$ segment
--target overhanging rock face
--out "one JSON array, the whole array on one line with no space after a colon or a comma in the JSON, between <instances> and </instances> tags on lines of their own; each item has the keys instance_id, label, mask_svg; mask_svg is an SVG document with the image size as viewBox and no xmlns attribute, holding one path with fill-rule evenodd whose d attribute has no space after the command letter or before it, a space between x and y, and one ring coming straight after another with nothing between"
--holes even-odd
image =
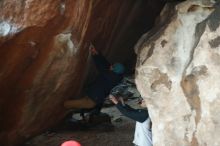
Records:
<instances>
[{"instance_id":1,"label":"overhanging rock face","mask_svg":"<svg viewBox=\"0 0 220 146\"><path fill-rule=\"evenodd\" d=\"M136 68L136 83L141 94L146 100L153 123L153 140L155 146L220 146L220 140L219 138L220 132L220 71L220 6L213 3L215 1L187 1L177 5L174 9L171 5L167 5L161 15L163 18L158 23L157 29L145 34L140 40L136 46L136 51L138 55L138 62ZM168 12L174 11L172 17Z\"/></svg>"},{"instance_id":2,"label":"overhanging rock face","mask_svg":"<svg viewBox=\"0 0 220 146\"><path fill-rule=\"evenodd\" d=\"M147 0L48 0L0 0L0 146L14 146L23 142L28 138L43 131L59 122L64 116L63 102L68 98L77 96L82 86L89 59L88 48L90 41L93 42L97 49L102 51L105 56L110 60L129 62L134 53L132 55L132 47L136 42L142 33L151 27L156 16L160 11L163 6L163 0L145 1Z\"/></svg>"}]
</instances>

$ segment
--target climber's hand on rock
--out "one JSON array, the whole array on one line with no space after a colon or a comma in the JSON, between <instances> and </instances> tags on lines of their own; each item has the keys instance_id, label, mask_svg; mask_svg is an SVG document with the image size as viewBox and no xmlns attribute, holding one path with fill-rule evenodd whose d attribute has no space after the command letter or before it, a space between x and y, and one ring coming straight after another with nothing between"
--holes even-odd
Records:
<instances>
[{"instance_id":1,"label":"climber's hand on rock","mask_svg":"<svg viewBox=\"0 0 220 146\"><path fill-rule=\"evenodd\" d=\"M114 96L110 94L109 97L109 98L114 104L118 104L118 99Z\"/></svg>"},{"instance_id":2,"label":"climber's hand on rock","mask_svg":"<svg viewBox=\"0 0 220 146\"><path fill-rule=\"evenodd\" d=\"M98 52L95 48L92 43L90 43L89 50L90 51L92 55L94 55L98 54Z\"/></svg>"}]
</instances>

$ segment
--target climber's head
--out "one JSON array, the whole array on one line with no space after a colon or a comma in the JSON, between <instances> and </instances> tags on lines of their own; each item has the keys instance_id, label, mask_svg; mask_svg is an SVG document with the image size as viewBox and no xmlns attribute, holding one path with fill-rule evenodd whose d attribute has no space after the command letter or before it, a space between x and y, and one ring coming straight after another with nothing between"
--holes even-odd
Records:
<instances>
[{"instance_id":1,"label":"climber's head","mask_svg":"<svg viewBox=\"0 0 220 146\"><path fill-rule=\"evenodd\" d=\"M125 68L123 64L119 63L116 63L111 66L111 70L117 74L123 74L125 72Z\"/></svg>"}]
</instances>

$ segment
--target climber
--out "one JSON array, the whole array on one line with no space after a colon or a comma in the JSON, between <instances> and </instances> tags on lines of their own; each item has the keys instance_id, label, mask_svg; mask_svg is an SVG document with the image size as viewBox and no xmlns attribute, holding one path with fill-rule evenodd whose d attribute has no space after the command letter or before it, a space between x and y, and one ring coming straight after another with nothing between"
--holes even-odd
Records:
<instances>
[{"instance_id":1,"label":"climber","mask_svg":"<svg viewBox=\"0 0 220 146\"><path fill-rule=\"evenodd\" d=\"M112 95L110 95L109 98L116 106L116 107L121 113L127 117L132 119L136 121L136 124L134 138L133 142L135 145L136 146L152 146L152 140L151 125L151 121L148 114L148 110L146 109L134 109L129 106L130 105L125 104L123 98L121 97L116 97ZM141 107L145 107L145 103L143 99L139 102L139 103Z\"/></svg>"},{"instance_id":2,"label":"climber","mask_svg":"<svg viewBox=\"0 0 220 146\"><path fill-rule=\"evenodd\" d=\"M118 84L122 79L125 71L125 67L120 63L116 63L112 65L102 56L100 52L98 52L92 44L91 44L89 48L90 51L94 62L98 71L99 71L99 74L95 81L88 88L84 97L79 99L68 100L64 102L64 107L68 109L93 109L92 113L90 114L99 114L106 98L109 94L112 88Z\"/></svg>"}]
</instances>

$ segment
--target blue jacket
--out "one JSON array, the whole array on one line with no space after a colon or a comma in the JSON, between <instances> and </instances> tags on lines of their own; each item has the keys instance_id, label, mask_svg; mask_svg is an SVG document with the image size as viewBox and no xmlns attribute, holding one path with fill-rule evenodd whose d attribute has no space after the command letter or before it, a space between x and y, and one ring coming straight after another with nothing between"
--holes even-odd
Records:
<instances>
[{"instance_id":1,"label":"blue jacket","mask_svg":"<svg viewBox=\"0 0 220 146\"><path fill-rule=\"evenodd\" d=\"M128 105L127 104L123 105L119 102L120 103L116 104L117 109L124 115L129 118L132 119L141 123L145 121L149 116L148 114L148 110L142 109L134 109L132 108Z\"/></svg>"},{"instance_id":2,"label":"blue jacket","mask_svg":"<svg viewBox=\"0 0 220 146\"><path fill-rule=\"evenodd\" d=\"M117 74L110 70L110 67L111 65L100 53L96 55L92 55L92 57L97 69L99 72L99 74L95 81L89 87L87 91L87 95L94 101L97 103L95 104L102 106L103 102L104 104L105 99L109 94L112 88L115 86L122 80L123 76L124 75Z\"/></svg>"}]
</instances>

